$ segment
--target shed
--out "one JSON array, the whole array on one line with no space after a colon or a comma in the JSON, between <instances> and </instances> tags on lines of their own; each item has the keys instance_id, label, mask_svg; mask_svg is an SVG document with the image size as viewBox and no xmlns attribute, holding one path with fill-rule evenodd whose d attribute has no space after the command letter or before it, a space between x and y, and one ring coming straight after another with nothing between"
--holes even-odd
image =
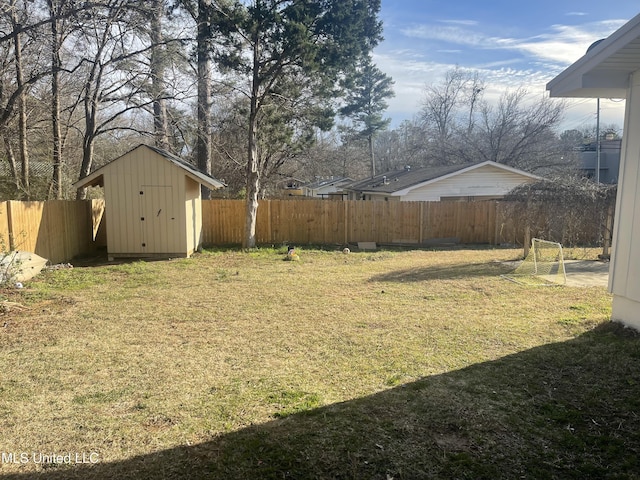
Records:
<instances>
[{"instance_id":1,"label":"shed","mask_svg":"<svg viewBox=\"0 0 640 480\"><path fill-rule=\"evenodd\" d=\"M414 169L409 167L399 170L386 172L371 178L351 183L342 188L349 194L349 199L381 200L390 201L441 201L486 200L500 199L517 186L541 180L539 176L502 164L491 161L441 166L433 166Z\"/></svg>"},{"instance_id":2,"label":"shed","mask_svg":"<svg viewBox=\"0 0 640 480\"><path fill-rule=\"evenodd\" d=\"M146 145L139 145L130 151L106 164L75 183L74 187L78 189L91 186L102 186L104 190L108 256L110 260L116 257L188 257L202 245L202 219L201 184L213 190L223 187L223 183L201 172L178 157L160 149Z\"/></svg>"},{"instance_id":3,"label":"shed","mask_svg":"<svg viewBox=\"0 0 640 480\"><path fill-rule=\"evenodd\" d=\"M546 85L552 97L626 98L624 127L621 152L612 252L609 281L609 289L613 296L612 319L640 330L640 214L640 161L640 77L640 15L637 15L607 38L591 46L582 57Z\"/></svg>"}]
</instances>

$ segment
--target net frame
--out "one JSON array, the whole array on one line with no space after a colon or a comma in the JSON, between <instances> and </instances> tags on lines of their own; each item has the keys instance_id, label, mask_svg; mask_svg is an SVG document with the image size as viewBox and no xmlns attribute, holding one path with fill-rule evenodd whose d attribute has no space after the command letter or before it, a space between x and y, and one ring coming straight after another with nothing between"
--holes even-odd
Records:
<instances>
[{"instance_id":1,"label":"net frame","mask_svg":"<svg viewBox=\"0 0 640 480\"><path fill-rule=\"evenodd\" d=\"M512 273L500 275L506 279L523 285L532 286L560 286L566 284L566 273L562 245L558 242L554 242L537 238L532 238L529 253L520 265ZM551 260L543 255L543 250L540 245L545 245L554 249L554 255ZM543 272L540 265L548 265L552 266ZM534 266L530 270L530 264Z\"/></svg>"}]
</instances>

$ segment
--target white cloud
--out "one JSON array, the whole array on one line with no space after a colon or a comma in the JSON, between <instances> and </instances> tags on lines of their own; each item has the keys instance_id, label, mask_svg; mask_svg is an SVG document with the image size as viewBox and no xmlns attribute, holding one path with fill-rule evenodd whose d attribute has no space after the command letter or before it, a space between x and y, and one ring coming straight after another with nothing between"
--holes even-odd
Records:
<instances>
[{"instance_id":1,"label":"white cloud","mask_svg":"<svg viewBox=\"0 0 640 480\"><path fill-rule=\"evenodd\" d=\"M551 39L539 41L512 41L505 39L501 39L498 43L505 49L517 51L530 56L535 59L546 60L565 65L571 64L578 59L583 56L586 51L585 45L591 45L589 39L582 41L575 41L571 42L558 39Z\"/></svg>"},{"instance_id":2,"label":"white cloud","mask_svg":"<svg viewBox=\"0 0 640 480\"><path fill-rule=\"evenodd\" d=\"M469 26L473 26L478 25L478 22L474 20L439 20L438 22L442 23L458 25Z\"/></svg>"},{"instance_id":3,"label":"white cloud","mask_svg":"<svg viewBox=\"0 0 640 480\"><path fill-rule=\"evenodd\" d=\"M389 100L389 109L385 114L393 119L393 126L397 126L401 121L411 118L419 113L426 85L440 82L452 65L427 61L421 56L409 54L404 50L395 50L387 53L374 55L374 61L381 70L394 79L394 89L395 97Z\"/></svg>"},{"instance_id":4,"label":"white cloud","mask_svg":"<svg viewBox=\"0 0 640 480\"><path fill-rule=\"evenodd\" d=\"M559 25L552 25L549 32L532 37L522 38L503 38L484 34L473 29L462 27L477 25L468 21L462 21L454 26L424 25L402 28L401 33L410 38L445 42L465 47L473 47L486 50L510 50L517 51L538 59L550 60L565 65L572 63L583 55L588 47L595 41L607 36L623 24L624 20L608 20L584 24L579 26ZM446 49L450 51L456 49Z\"/></svg>"},{"instance_id":5,"label":"white cloud","mask_svg":"<svg viewBox=\"0 0 640 480\"><path fill-rule=\"evenodd\" d=\"M606 37L624 23L623 21L604 21L579 26L553 25L550 32L527 39L521 39L505 38L496 40L497 45L501 48L519 51L537 59L548 60L565 65L571 64L585 54L588 47L597 40Z\"/></svg>"},{"instance_id":6,"label":"white cloud","mask_svg":"<svg viewBox=\"0 0 640 480\"><path fill-rule=\"evenodd\" d=\"M485 99L495 102L504 92L518 88L524 88L533 96L545 94L546 83L561 71L586 53L586 49L596 40L606 37L626 22L622 20L609 20L585 23L581 25L552 25L543 34L527 37L498 37L482 31L476 21L441 21L430 25L411 26L399 30L400 36L394 38L394 45L402 45L397 49L380 49L374 59L379 68L394 79L395 98L390 100L387 114L392 117L394 126L404 120L418 114L426 85L441 82L447 72L456 66L474 71L478 71L486 83ZM579 108L572 109L567 115L575 121L589 122L588 112L591 106L579 104ZM449 63L441 63L430 60L430 52L447 53L452 55ZM484 51L483 58L491 51L502 52L496 59L478 63L480 56L473 53L479 50ZM622 124L621 111L618 105L613 105L611 114L612 122ZM416 39L435 42L436 49L429 50Z\"/></svg>"},{"instance_id":7,"label":"white cloud","mask_svg":"<svg viewBox=\"0 0 640 480\"><path fill-rule=\"evenodd\" d=\"M481 64L477 64L474 68L481 70L492 70L497 68L504 67L512 65L516 65L522 62L522 60L517 58L508 58L510 59L498 60Z\"/></svg>"},{"instance_id":8,"label":"white cloud","mask_svg":"<svg viewBox=\"0 0 640 480\"><path fill-rule=\"evenodd\" d=\"M405 28L400 32L407 37L425 40L434 40L443 41L460 45L469 46L482 46L486 41L486 37L482 34L456 26L423 25Z\"/></svg>"}]
</instances>

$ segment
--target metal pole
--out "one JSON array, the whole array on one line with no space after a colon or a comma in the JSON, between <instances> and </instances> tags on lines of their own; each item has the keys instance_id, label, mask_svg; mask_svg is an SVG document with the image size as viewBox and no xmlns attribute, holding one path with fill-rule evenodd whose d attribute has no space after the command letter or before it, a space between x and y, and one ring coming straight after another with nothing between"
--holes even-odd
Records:
<instances>
[{"instance_id":1,"label":"metal pole","mask_svg":"<svg viewBox=\"0 0 640 480\"><path fill-rule=\"evenodd\" d=\"M595 179L596 183L600 184L600 160L601 162L600 154L601 156L600 149L600 98L597 98L597 112L596 135L596 166Z\"/></svg>"}]
</instances>

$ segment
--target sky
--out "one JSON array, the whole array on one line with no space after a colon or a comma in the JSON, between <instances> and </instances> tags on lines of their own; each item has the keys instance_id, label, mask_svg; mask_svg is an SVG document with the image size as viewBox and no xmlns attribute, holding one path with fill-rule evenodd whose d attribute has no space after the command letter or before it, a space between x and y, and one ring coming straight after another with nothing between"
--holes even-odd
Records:
<instances>
[{"instance_id":1,"label":"sky","mask_svg":"<svg viewBox=\"0 0 640 480\"><path fill-rule=\"evenodd\" d=\"M485 101L494 102L506 91L524 87L534 99L546 94L545 84L582 56L593 42L608 36L640 12L640 4L634 1L556 0L523 1L519 0L382 0L380 16L384 26L384 41L374 50L374 61L380 70L393 78L395 97L389 100L386 115L392 119L392 128L419 113L426 86L442 83L447 71L457 67L479 72L486 84ZM596 99L571 99L559 130L596 126ZM600 125L615 124L622 129L624 117L624 101L617 99L600 99Z\"/></svg>"}]
</instances>

